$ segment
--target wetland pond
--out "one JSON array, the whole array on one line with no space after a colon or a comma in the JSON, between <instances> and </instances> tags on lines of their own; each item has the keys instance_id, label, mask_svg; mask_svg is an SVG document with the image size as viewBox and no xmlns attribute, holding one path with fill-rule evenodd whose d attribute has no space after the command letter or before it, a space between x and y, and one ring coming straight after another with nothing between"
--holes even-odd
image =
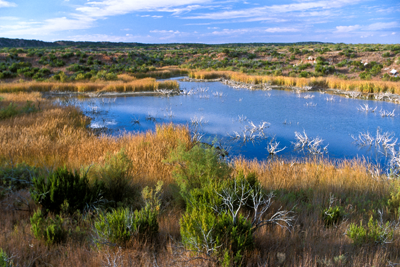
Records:
<instances>
[{"instance_id":1,"label":"wetland pond","mask_svg":"<svg viewBox=\"0 0 400 267\"><path fill-rule=\"evenodd\" d=\"M216 141L217 145L229 151L229 158L241 156L247 159L255 159L263 160L274 156L267 151L279 151L276 156L288 159L305 157L310 154L320 154L329 159L344 159L363 158L372 163L387 164L391 154L399 150L399 141L395 141L400 134L400 105L387 102L355 99L317 92L296 93L295 91L279 90L259 90L235 89L220 82L186 82L179 80L182 94L170 96L129 96L112 98L108 97L73 99L69 99L67 103L79 106L84 113L92 118L92 128L107 127L115 137L123 132L142 132L155 129L155 124L166 123L187 124L193 133L201 137L201 141L210 144ZM382 116L383 111L387 114Z\"/></svg>"}]
</instances>

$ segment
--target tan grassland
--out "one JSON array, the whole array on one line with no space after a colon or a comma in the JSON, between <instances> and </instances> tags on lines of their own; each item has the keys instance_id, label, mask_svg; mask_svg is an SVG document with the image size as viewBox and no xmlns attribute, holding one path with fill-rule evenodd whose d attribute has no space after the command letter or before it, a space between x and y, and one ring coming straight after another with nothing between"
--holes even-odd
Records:
<instances>
[{"instance_id":1,"label":"tan grassland","mask_svg":"<svg viewBox=\"0 0 400 267\"><path fill-rule=\"evenodd\" d=\"M69 236L66 242L59 245L49 246L34 238L30 230L29 218L37 207L29 197L29 192L25 190L15 192L0 202L0 245L8 255L14 255L15 266L218 266L207 260L190 258L191 254L180 249L179 219L183 210L171 202L173 180L172 175L172 166L164 162L171 150L181 142L188 148L194 145L187 127L172 125L159 125L155 132L125 134L120 137L113 137L105 135L97 136L86 127L90 121L77 108L54 106L37 92L26 93L28 87L14 88L13 92L24 92L11 94L2 92L3 104L13 102L21 106L28 100L41 107L39 112L17 116L0 121L0 164L15 164L24 162L30 165L44 167L51 169L63 165L76 169L103 161L107 152L115 153L123 148L135 167L130 175L133 182L141 187L154 184L159 180L164 181L163 211L159 217L160 233L156 240L141 242L133 240L124 247L111 247L97 248L90 242L90 225L75 217L80 230ZM400 262L400 233L396 230L394 243L384 245L355 246L344 234L350 223L357 223L373 214L376 203L388 197L394 188L399 186L398 181L374 179L368 171L366 162L354 160L334 162L324 159L307 159L296 162L278 160L266 161L252 161L238 158L231 164L234 174L240 171L255 172L262 185L269 190L275 190L277 197L271 209L275 211L281 206L285 209L293 209L296 216L295 225L291 232L275 226L263 227L256 235L256 248L243 259L242 266L388 266L389 262ZM320 216L321 208L328 206L331 193L340 201L349 203L345 208L348 218L335 227L326 228ZM385 219L395 220L395 216L384 209ZM292 202L284 197L290 194L296 194L297 200ZM306 207L299 208L296 201L307 203ZM109 265L114 259L117 264Z\"/></svg>"}]
</instances>

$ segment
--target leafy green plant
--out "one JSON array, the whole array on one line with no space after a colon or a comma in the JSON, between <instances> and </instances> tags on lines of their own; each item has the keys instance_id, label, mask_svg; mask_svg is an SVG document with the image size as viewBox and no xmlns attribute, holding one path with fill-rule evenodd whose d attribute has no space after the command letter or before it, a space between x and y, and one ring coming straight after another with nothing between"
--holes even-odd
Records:
<instances>
[{"instance_id":1,"label":"leafy green plant","mask_svg":"<svg viewBox=\"0 0 400 267\"><path fill-rule=\"evenodd\" d=\"M382 244L389 243L393 239L394 231L394 226L389 222L383 223L382 216L380 221L376 220L371 216L368 222L367 226L364 226L361 221L359 225L352 223L346 232L346 235L351 238L356 245L371 244Z\"/></svg>"},{"instance_id":2,"label":"leafy green plant","mask_svg":"<svg viewBox=\"0 0 400 267\"><path fill-rule=\"evenodd\" d=\"M69 212L73 213L77 210L83 210L86 204L92 201L99 196L99 192L101 191L101 185L95 182L95 186L91 188L85 174L82 178L77 172L71 172L65 167L63 168L59 168L49 174L47 177L43 175L33 178L33 187L31 190L31 194L32 198L36 203L41 204L44 211L49 211L55 213L59 213L61 209L61 205L67 202L69 207Z\"/></svg>"},{"instance_id":3,"label":"leafy green plant","mask_svg":"<svg viewBox=\"0 0 400 267\"><path fill-rule=\"evenodd\" d=\"M338 223L342 220L343 216L343 211L342 207L338 206L333 206L335 207L330 206L329 208L325 208L322 213L322 218L326 227L331 226Z\"/></svg>"},{"instance_id":4,"label":"leafy green plant","mask_svg":"<svg viewBox=\"0 0 400 267\"><path fill-rule=\"evenodd\" d=\"M123 244L130 240L131 238L136 236L145 237L154 237L158 232L158 223L157 221L158 211L148 208L144 208L139 211L137 210L133 212L128 208L119 208L107 213L99 213L99 214L94 224L94 238L96 243L100 245L110 243Z\"/></svg>"},{"instance_id":5,"label":"leafy green plant","mask_svg":"<svg viewBox=\"0 0 400 267\"><path fill-rule=\"evenodd\" d=\"M7 107L3 108L0 109L0 119L4 119L12 117L18 114L17 106L13 103L10 103Z\"/></svg>"},{"instance_id":6,"label":"leafy green plant","mask_svg":"<svg viewBox=\"0 0 400 267\"><path fill-rule=\"evenodd\" d=\"M400 187L396 187L390 194L390 197L387 202L387 204L389 208L390 211L395 213L396 214L400 214Z\"/></svg>"},{"instance_id":7,"label":"leafy green plant","mask_svg":"<svg viewBox=\"0 0 400 267\"><path fill-rule=\"evenodd\" d=\"M39 208L33 215L30 219L31 225L31 230L33 235L38 239L44 240L47 245L64 242L68 233L64 226L64 219L60 215L56 215L54 218L48 217L46 219L41 210Z\"/></svg>"},{"instance_id":8,"label":"leafy green plant","mask_svg":"<svg viewBox=\"0 0 400 267\"><path fill-rule=\"evenodd\" d=\"M104 196L107 200L114 201L117 203L125 200L126 198L134 196L135 193L133 189L132 180L130 176L133 167L132 162L125 153L123 149L122 149L117 153L113 155L109 153L106 154L104 164L99 164L92 166L88 173L90 180L96 180L100 182L104 185Z\"/></svg>"},{"instance_id":9,"label":"leafy green plant","mask_svg":"<svg viewBox=\"0 0 400 267\"><path fill-rule=\"evenodd\" d=\"M142 191L142 196L146 206L140 210L133 211L128 208L119 208L107 213L99 213L99 214L95 221L93 230L94 232L94 240L98 245L112 243L123 244L130 240L132 237L147 238L152 238L158 234L158 228L159 228L157 219L160 211L161 201L161 192L163 183L160 181L153 190L153 188L145 187Z\"/></svg>"},{"instance_id":10,"label":"leafy green plant","mask_svg":"<svg viewBox=\"0 0 400 267\"><path fill-rule=\"evenodd\" d=\"M0 250L0 267L10 267L14 266L12 259L11 259L1 247Z\"/></svg>"},{"instance_id":11,"label":"leafy green plant","mask_svg":"<svg viewBox=\"0 0 400 267\"><path fill-rule=\"evenodd\" d=\"M208 257L213 258L217 261L223 261L224 265L237 264L241 262L244 252L254 248L254 244L252 224L244 217L240 215L235 222L230 214L224 213L218 215L211 209L204 206L191 208L183 216L180 222L181 226L181 231L182 241L185 246L191 250L205 253Z\"/></svg>"},{"instance_id":12,"label":"leafy green plant","mask_svg":"<svg viewBox=\"0 0 400 267\"><path fill-rule=\"evenodd\" d=\"M229 177L231 170L225 162L221 161L217 154L216 148L204 148L198 144L188 151L187 151L184 145L180 145L178 148L172 151L167 161L175 164L173 172L173 176L180 190L181 195L187 202L188 198L196 199L196 195L207 198L207 192L211 193L220 187L221 183Z\"/></svg>"}]
</instances>

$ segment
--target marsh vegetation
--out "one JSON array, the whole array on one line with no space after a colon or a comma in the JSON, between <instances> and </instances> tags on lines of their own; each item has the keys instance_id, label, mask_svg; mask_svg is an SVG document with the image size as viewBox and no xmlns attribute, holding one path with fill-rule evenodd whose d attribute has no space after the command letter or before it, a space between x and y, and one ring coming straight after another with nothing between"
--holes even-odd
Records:
<instances>
[{"instance_id":1,"label":"marsh vegetation","mask_svg":"<svg viewBox=\"0 0 400 267\"><path fill-rule=\"evenodd\" d=\"M89 51L74 48L52 49L3 49L1 71L8 75L0 87L0 266L247 266L394 266L399 263L400 235L400 156L397 133L383 128L360 129L353 136L353 146L372 150L387 159L387 170L367 159L331 159L326 155L335 149L335 142L327 142L328 135L320 135L297 124L297 120L272 114L269 118L254 119L252 115L238 110L251 104L241 91L183 86L180 96L173 96L169 91L180 87L177 81L158 81L153 78L186 74L203 79L226 78L255 85L262 83L263 91L245 91L255 95L256 99L277 104L283 94L296 100L302 116L327 106L340 113L345 101L359 101L350 104L353 117L360 116L397 128L397 113L391 109L394 103L376 102L362 102L353 98L364 92L398 93L398 81L386 81L368 70L371 80L361 81L350 73L346 79L335 77L336 67L332 64L323 64L306 74L308 64L303 70L285 69L294 60L317 53L326 56L334 52L353 61L369 53L386 53L393 66L398 46L370 45L343 45L308 44L300 46L230 47L164 46L159 51L151 47L114 51L105 48ZM146 101L161 100L170 104L143 110L139 103L129 103L134 111L127 115L128 126L141 130L99 133L90 127L92 121L105 116L104 109L131 98L48 99L43 92L56 91L158 91L161 97L135 98L150 107ZM222 152L226 145L222 139L208 144L203 129L213 126L214 118L199 110L213 101L236 107L237 111L227 122L242 127L229 132L231 138L244 145L265 142L264 158L247 157L239 153L228 156ZM305 94L295 91L274 91L267 87L275 83L301 87L316 84L322 87L331 82L344 83L343 89L359 90L349 99L312 92ZM179 109L171 103L185 99L198 113L185 115L185 124L171 124L182 119ZM23 71L10 69L14 63L25 64L22 68L35 68L35 64L41 64L50 71L35 70L31 77ZM285 141L274 134L279 119L279 127L291 128L291 139ZM278 157L295 149L301 157ZM262 57L271 57L271 63L263 63ZM166 65L174 65L174 69L161 68ZM324 132L334 132L333 128L326 128ZM348 63L355 69L361 66ZM33 65L27 66L25 58Z\"/></svg>"}]
</instances>

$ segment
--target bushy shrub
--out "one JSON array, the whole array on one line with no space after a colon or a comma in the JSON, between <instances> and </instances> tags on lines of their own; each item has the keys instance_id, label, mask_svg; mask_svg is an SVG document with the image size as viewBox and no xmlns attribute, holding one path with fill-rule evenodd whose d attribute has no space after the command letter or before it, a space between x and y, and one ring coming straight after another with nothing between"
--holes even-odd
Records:
<instances>
[{"instance_id":1,"label":"bushy shrub","mask_svg":"<svg viewBox=\"0 0 400 267\"><path fill-rule=\"evenodd\" d=\"M356 245L371 244L383 244L389 242L393 239L394 230L390 226L390 222L386 222L386 224L377 220L374 220L372 216L371 216L368 222L368 226L363 226L362 221L361 221L359 226L353 223L349 227L346 233L347 236L351 238Z\"/></svg>"},{"instance_id":2,"label":"bushy shrub","mask_svg":"<svg viewBox=\"0 0 400 267\"><path fill-rule=\"evenodd\" d=\"M61 206L67 202L69 207L69 212L73 213L77 210L83 210L87 203L89 203L99 196L102 186L97 183L91 188L85 174L82 178L77 172L71 172L65 167L63 168L59 168L49 174L47 177L43 175L33 179L33 187L31 190L32 199L37 203L41 204L44 211L49 211L55 213L59 213L61 209Z\"/></svg>"},{"instance_id":3,"label":"bushy shrub","mask_svg":"<svg viewBox=\"0 0 400 267\"><path fill-rule=\"evenodd\" d=\"M64 242L66 238L68 233L64 226L64 219L59 215L57 215L53 218L49 217L45 218L41 210L37 210L30 219L31 225L31 229L32 233L37 239L44 240L47 245Z\"/></svg>"},{"instance_id":4,"label":"bushy shrub","mask_svg":"<svg viewBox=\"0 0 400 267\"><path fill-rule=\"evenodd\" d=\"M18 114L17 106L13 103L11 103L5 108L1 108L0 111L0 119L4 119L12 117Z\"/></svg>"},{"instance_id":5,"label":"bushy shrub","mask_svg":"<svg viewBox=\"0 0 400 267\"><path fill-rule=\"evenodd\" d=\"M13 263L13 261L11 259L1 247L0 249L0 267L10 267L14 266Z\"/></svg>"},{"instance_id":6,"label":"bushy shrub","mask_svg":"<svg viewBox=\"0 0 400 267\"><path fill-rule=\"evenodd\" d=\"M387 202L388 206L390 211L395 213L396 215L399 214L400 214L400 187L395 188L390 194L390 197Z\"/></svg>"},{"instance_id":7,"label":"bushy shrub","mask_svg":"<svg viewBox=\"0 0 400 267\"><path fill-rule=\"evenodd\" d=\"M226 213L222 213L218 215L210 208L204 205L199 207L194 207L188 210L183 216L180 222L181 226L181 231L182 241L185 246L191 250L199 252L203 252L210 257L216 257L220 262L224 261L228 266L232 263L237 264L241 261L245 251L250 250L254 247L253 231L251 223L244 217L240 215L235 223L231 215Z\"/></svg>"},{"instance_id":8,"label":"bushy shrub","mask_svg":"<svg viewBox=\"0 0 400 267\"><path fill-rule=\"evenodd\" d=\"M322 218L326 227L331 226L338 223L342 220L343 216L343 211L342 207L338 206L334 206L333 208L331 205L331 207L324 209L322 213Z\"/></svg>"},{"instance_id":9,"label":"bushy shrub","mask_svg":"<svg viewBox=\"0 0 400 267\"><path fill-rule=\"evenodd\" d=\"M198 144L188 151L187 151L184 145L181 145L171 153L169 158L167 161L175 164L173 172L173 176L180 190L181 195L185 200L189 197L193 199L193 195L203 195L205 198L207 194L204 192L217 190L221 183L229 177L231 170L225 162L221 161L216 152L215 148L204 148Z\"/></svg>"},{"instance_id":10,"label":"bushy shrub","mask_svg":"<svg viewBox=\"0 0 400 267\"><path fill-rule=\"evenodd\" d=\"M135 197L132 183L132 179L130 176L133 166L132 162L129 158L125 153L122 148L118 153L114 154L106 153L105 160L104 164L97 164L91 167L88 174L90 180L98 181L104 185L104 196L107 200L116 202L116 203L124 201L127 197Z\"/></svg>"}]
</instances>

